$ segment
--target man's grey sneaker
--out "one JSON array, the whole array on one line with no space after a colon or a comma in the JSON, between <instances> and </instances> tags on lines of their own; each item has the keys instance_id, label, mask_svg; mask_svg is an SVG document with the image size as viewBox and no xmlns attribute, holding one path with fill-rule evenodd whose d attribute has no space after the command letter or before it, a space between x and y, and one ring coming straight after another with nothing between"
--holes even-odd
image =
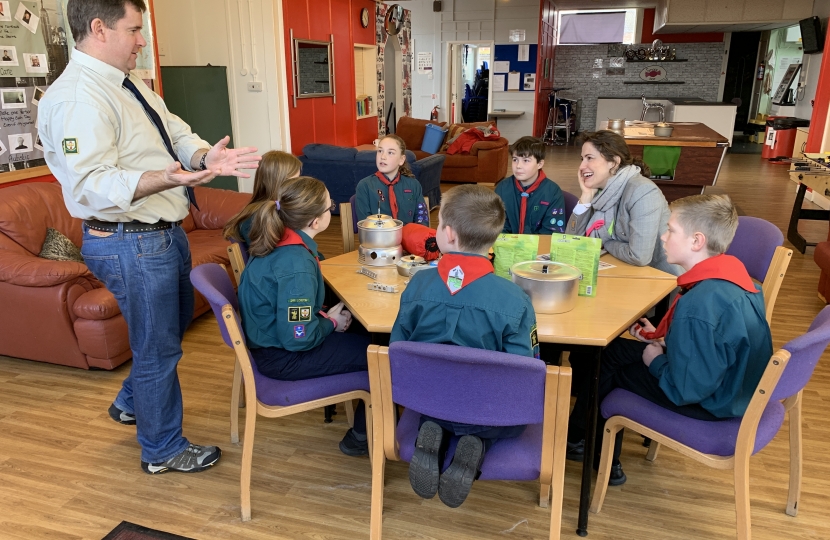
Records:
<instances>
[{"instance_id":1,"label":"man's grey sneaker","mask_svg":"<svg viewBox=\"0 0 830 540\"><path fill-rule=\"evenodd\" d=\"M209 468L215 464L221 456L221 450L217 447L196 445L191 443L184 451L164 462L156 463L141 462L142 469L149 474L159 474L169 472L169 471L191 473L201 472Z\"/></svg>"},{"instance_id":2,"label":"man's grey sneaker","mask_svg":"<svg viewBox=\"0 0 830 540\"><path fill-rule=\"evenodd\" d=\"M119 408L113 403L108 410L109 416L115 421L121 424L126 425L136 425L136 419L134 414L123 411Z\"/></svg>"}]
</instances>

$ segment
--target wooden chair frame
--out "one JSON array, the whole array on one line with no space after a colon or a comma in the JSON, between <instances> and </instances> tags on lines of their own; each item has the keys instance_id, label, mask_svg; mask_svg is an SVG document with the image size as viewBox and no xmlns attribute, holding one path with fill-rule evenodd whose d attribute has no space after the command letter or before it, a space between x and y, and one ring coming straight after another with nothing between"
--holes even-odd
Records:
<instances>
[{"instance_id":1,"label":"wooden chair frame","mask_svg":"<svg viewBox=\"0 0 830 540\"><path fill-rule=\"evenodd\" d=\"M545 413L543 426L539 505L545 508L552 497L549 539L558 540L560 536L563 497L567 428L570 404L571 369L566 367L547 366L545 393ZM381 540L385 465L387 460L400 461L399 445L395 435L397 422L396 406L392 400L391 370L388 348L370 344L367 351L372 402L375 408L373 434L373 445L370 451L372 463L372 493L370 527L370 540Z\"/></svg>"},{"instance_id":2,"label":"wooden chair frame","mask_svg":"<svg viewBox=\"0 0 830 540\"><path fill-rule=\"evenodd\" d=\"M352 206L350 202L340 203L340 214L341 232L343 240L343 252L348 253L356 250L355 234L351 218L352 214ZM429 213L431 211L428 197L424 196L424 200Z\"/></svg>"},{"instance_id":3,"label":"wooden chair frame","mask_svg":"<svg viewBox=\"0 0 830 540\"><path fill-rule=\"evenodd\" d=\"M222 307L222 315L236 355L236 363L247 388L252 390L245 393L246 411L240 482L241 496L241 511L242 521L249 521L251 517L250 487L254 436L257 416L277 418L356 399L364 400L370 457L373 449L373 424L370 392L356 390L289 406L278 406L262 404L256 397L255 382L248 349L243 339L240 325L233 308L229 304ZM234 414L234 409L238 414L239 394L239 387L234 380L233 394L231 399L232 409L231 419L232 425L232 442L238 443L238 416Z\"/></svg>"},{"instance_id":4,"label":"wooden chair frame","mask_svg":"<svg viewBox=\"0 0 830 540\"><path fill-rule=\"evenodd\" d=\"M656 458L660 444L664 444L682 454L710 467L718 469L732 469L734 474L737 531L739 540L751 540L749 482L749 460L754 450L758 424L773 392L790 358L790 352L780 348L771 358L758 385L741 422L737 438L734 456L717 456L700 452L628 418L618 415L607 419L602 442L602 451L595 491L590 508L591 512L598 513L601 509L607 490L616 435L623 428L631 429L652 440L646 459L652 461ZM787 513L791 515L789 507L797 497L793 492L794 481L793 472L797 469L797 484L800 490L801 459L798 455L798 464L794 463L791 454L790 477L790 491ZM793 439L793 431L797 431L800 439L800 421L796 430L791 427L790 439ZM790 406L797 411L794 416L800 414L800 407Z\"/></svg>"},{"instance_id":5,"label":"wooden chair frame","mask_svg":"<svg viewBox=\"0 0 830 540\"><path fill-rule=\"evenodd\" d=\"M239 244L233 241L227 248L230 262L237 287L241 284L241 276L245 268L245 262L243 258Z\"/></svg>"},{"instance_id":6,"label":"wooden chair frame","mask_svg":"<svg viewBox=\"0 0 830 540\"><path fill-rule=\"evenodd\" d=\"M778 294L788 267L792 258L792 250L779 245L775 250L771 261L762 285L762 289L764 297L766 316L768 324L772 325L772 315Z\"/></svg>"}]
</instances>

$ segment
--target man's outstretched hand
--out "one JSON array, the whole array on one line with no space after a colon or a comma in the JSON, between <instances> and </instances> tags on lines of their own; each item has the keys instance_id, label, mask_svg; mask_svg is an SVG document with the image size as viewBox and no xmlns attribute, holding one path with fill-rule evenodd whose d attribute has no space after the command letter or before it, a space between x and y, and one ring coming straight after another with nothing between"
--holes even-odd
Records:
<instances>
[{"instance_id":1,"label":"man's outstretched hand","mask_svg":"<svg viewBox=\"0 0 830 540\"><path fill-rule=\"evenodd\" d=\"M207 153L205 164L208 170L215 172L217 176L234 176L242 178L250 178L250 175L241 171L245 169L249 170L257 168L262 156L256 155L257 147L245 147L233 149L226 148L230 141L230 137L226 136L216 143Z\"/></svg>"}]
</instances>

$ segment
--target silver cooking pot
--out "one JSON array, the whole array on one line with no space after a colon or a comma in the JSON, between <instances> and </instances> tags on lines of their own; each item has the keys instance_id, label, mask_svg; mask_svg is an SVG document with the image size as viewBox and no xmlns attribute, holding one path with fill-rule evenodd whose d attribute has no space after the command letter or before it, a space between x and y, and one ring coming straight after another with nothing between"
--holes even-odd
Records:
<instances>
[{"instance_id":1,"label":"silver cooking pot","mask_svg":"<svg viewBox=\"0 0 830 540\"><path fill-rule=\"evenodd\" d=\"M580 271L575 267L561 263L545 261L527 261L514 264L511 268L512 281L521 287L529 297L536 313L551 314L562 313L572 310L575 306L577 300L579 285Z\"/></svg>"},{"instance_id":2,"label":"silver cooking pot","mask_svg":"<svg viewBox=\"0 0 830 540\"><path fill-rule=\"evenodd\" d=\"M358 223L358 230L359 244L365 248L393 248L401 245L403 224L401 220L396 220L389 216L381 214L373 214Z\"/></svg>"},{"instance_id":3,"label":"silver cooking pot","mask_svg":"<svg viewBox=\"0 0 830 540\"><path fill-rule=\"evenodd\" d=\"M609 117L607 127L610 130L621 130L625 128L625 118L617 119L610 119Z\"/></svg>"}]
</instances>

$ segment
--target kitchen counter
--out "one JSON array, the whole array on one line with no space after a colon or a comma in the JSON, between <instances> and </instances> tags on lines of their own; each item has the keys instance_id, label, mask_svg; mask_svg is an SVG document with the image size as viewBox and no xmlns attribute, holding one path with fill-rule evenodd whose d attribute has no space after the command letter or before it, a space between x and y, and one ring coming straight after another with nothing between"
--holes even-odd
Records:
<instances>
[{"instance_id":1,"label":"kitchen counter","mask_svg":"<svg viewBox=\"0 0 830 540\"><path fill-rule=\"evenodd\" d=\"M715 185L724 155L728 147L728 140L717 132L702 123L690 122L672 123L674 129L671 137L658 137L653 134L653 128L645 128L634 125L627 125L623 135L632 155L636 158L642 159L644 146L672 146L681 148L680 156L672 179L652 178L660 188L668 202L686 196L703 193L705 187ZM599 129L605 129L608 122L602 122Z\"/></svg>"},{"instance_id":2,"label":"kitchen counter","mask_svg":"<svg viewBox=\"0 0 830 540\"><path fill-rule=\"evenodd\" d=\"M696 97L645 97L649 103L659 103L664 106L665 122L701 122L725 138L731 147L734 125L737 106L732 103L725 103L704 100ZM601 129L600 124L610 118L621 118L639 120L642 112L642 98L599 97L597 104L597 118L595 129ZM645 119L649 121L659 121L659 114L655 109L651 109Z\"/></svg>"}]
</instances>

